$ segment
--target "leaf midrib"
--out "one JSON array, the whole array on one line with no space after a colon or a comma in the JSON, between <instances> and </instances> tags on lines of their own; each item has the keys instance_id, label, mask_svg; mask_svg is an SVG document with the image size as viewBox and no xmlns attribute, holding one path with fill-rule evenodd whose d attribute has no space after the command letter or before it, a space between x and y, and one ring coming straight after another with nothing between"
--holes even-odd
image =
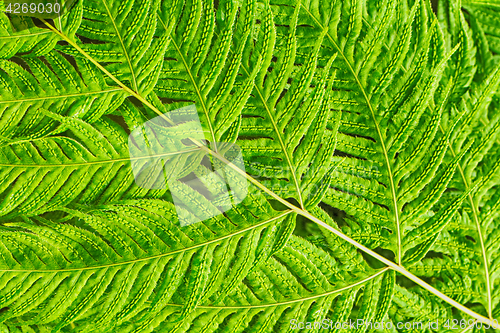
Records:
<instances>
[{"instance_id":1,"label":"leaf midrib","mask_svg":"<svg viewBox=\"0 0 500 333\"><path fill-rule=\"evenodd\" d=\"M296 190L299 198L299 202L301 209L305 209L303 202L302 194L301 192L300 185L298 182L295 171L296 171L295 167L292 164L284 143L278 129L274 119L260 89L254 83L253 85L257 92L265 108L272 123L274 131L278 137L281 148L285 156L285 158L290 169ZM247 76L250 76L250 73L244 65L245 64L241 63L241 67L245 72ZM230 48L229 52L233 51Z\"/></svg>"},{"instance_id":2,"label":"leaf midrib","mask_svg":"<svg viewBox=\"0 0 500 333\"><path fill-rule=\"evenodd\" d=\"M41 32L25 34L21 34L5 36L0 36L0 40L4 39L17 38L24 38L39 35L46 34L50 34L53 32L43 31L39 31Z\"/></svg>"},{"instance_id":3,"label":"leaf midrib","mask_svg":"<svg viewBox=\"0 0 500 333\"><path fill-rule=\"evenodd\" d=\"M462 3L465 4L475 5L484 6L490 6L500 8L500 4L492 2L485 1L469 0L462 0Z\"/></svg>"},{"instance_id":4,"label":"leaf midrib","mask_svg":"<svg viewBox=\"0 0 500 333\"><path fill-rule=\"evenodd\" d=\"M126 49L121 35L116 25L116 23L110 12L106 2L106 0L102 0L107 12L110 19L116 32L116 34L119 39L121 45L129 67L131 72L132 80L135 93L136 92L138 92L138 88L136 78L135 72L128 54L127 49Z\"/></svg>"},{"instance_id":5,"label":"leaf midrib","mask_svg":"<svg viewBox=\"0 0 500 333\"><path fill-rule=\"evenodd\" d=\"M295 168L292 163L278 129L276 123L262 94L259 88L255 85L254 85L259 95L272 123L275 132L279 140L280 145L282 150L284 154L288 165L290 169L299 198L299 202L302 209L304 209L304 206L300 186L297 179L296 175ZM205 103L198 86L196 83L187 63L173 37L169 36L172 42L177 51L192 82L204 111L208 121L208 125L213 139L215 151L217 151L215 136ZM248 76L249 75L248 71L242 63L241 66ZM162 19L159 16L159 20L166 30L166 26Z\"/></svg>"},{"instance_id":6,"label":"leaf midrib","mask_svg":"<svg viewBox=\"0 0 500 333\"><path fill-rule=\"evenodd\" d=\"M300 185L296 176L296 168L292 163L289 155L280 133L277 127L276 121L275 121L264 97L259 87L254 84L254 87L258 94L267 112L273 126L274 131L278 139L282 150L293 178L294 183L299 199L300 208L305 209L301 191ZM241 67L249 77L250 74L246 68L242 63Z\"/></svg>"},{"instance_id":7,"label":"leaf midrib","mask_svg":"<svg viewBox=\"0 0 500 333\"><path fill-rule=\"evenodd\" d=\"M96 161L88 162L72 163L50 164L10 164L0 163L0 167L16 167L31 168L62 167L85 166L89 165L113 163L146 159L157 158L167 156L179 155L182 154L201 150L198 148L193 148L191 149L169 153L165 153L152 155L133 157L120 158L105 160ZM32 140L25 140L28 141L34 141Z\"/></svg>"},{"instance_id":8,"label":"leaf midrib","mask_svg":"<svg viewBox=\"0 0 500 333\"><path fill-rule=\"evenodd\" d=\"M328 292L317 294L313 296L304 297L295 299L288 301L272 303L268 303L256 305L229 306L208 306L198 305L197 308L212 309L249 309L262 308L275 307L297 303L324 297L344 291L350 289L374 279L379 276L391 269L388 267L386 267L364 279L352 284ZM182 307L183 305L179 304L169 303L165 306L171 306Z\"/></svg>"},{"instance_id":9,"label":"leaf midrib","mask_svg":"<svg viewBox=\"0 0 500 333\"><path fill-rule=\"evenodd\" d=\"M209 131L212 137L212 140L215 151L217 151L217 143L215 137L215 133L210 119L208 110L205 103L204 99L191 71L183 55L174 38L170 34L170 39L180 57L188 75L189 75L190 79L195 90L202 107L204 113L207 120L208 128L209 126ZM159 20L164 27L165 30L167 27L161 18L158 16Z\"/></svg>"},{"instance_id":10,"label":"leaf midrib","mask_svg":"<svg viewBox=\"0 0 500 333\"><path fill-rule=\"evenodd\" d=\"M486 280L487 288L488 307L487 311L490 319L493 319L492 308L493 310L492 301L491 286L489 269L489 265L487 257L486 249L477 210L477 207L475 206L472 194L467 195L469 202L471 206L474 220L479 237L482 253L484 268L484 272ZM466 178L462 167L458 161L457 166L463 182L466 187L466 192L471 187ZM448 142L447 144L453 157L455 158L456 154L451 144ZM442 133L444 133L444 130L441 124L439 126Z\"/></svg>"},{"instance_id":11,"label":"leaf midrib","mask_svg":"<svg viewBox=\"0 0 500 333\"><path fill-rule=\"evenodd\" d=\"M28 98L12 100L0 100L0 104L4 104L22 102L34 101L41 100L46 101L44 100L54 99L65 98L69 98L88 95L101 94L109 93L110 92L121 91L124 89L120 88L114 88L112 89L103 90L97 91L92 91L80 93L70 94L66 94L53 96L43 97Z\"/></svg>"},{"instance_id":12,"label":"leaf midrib","mask_svg":"<svg viewBox=\"0 0 500 333\"><path fill-rule=\"evenodd\" d=\"M349 69L356 81L370 110L374 125L377 131L387 167L393 201L394 212L396 228L397 228L398 246L398 259L397 264L401 266L402 260L402 244L398 206L395 185L392 173L392 170L384 140L378 123L375 114L373 107L367 95L365 90L354 69L344 53L327 30L326 34L344 60ZM326 30L323 26L309 10L305 6L301 6L317 24L321 29Z\"/></svg>"}]
</instances>

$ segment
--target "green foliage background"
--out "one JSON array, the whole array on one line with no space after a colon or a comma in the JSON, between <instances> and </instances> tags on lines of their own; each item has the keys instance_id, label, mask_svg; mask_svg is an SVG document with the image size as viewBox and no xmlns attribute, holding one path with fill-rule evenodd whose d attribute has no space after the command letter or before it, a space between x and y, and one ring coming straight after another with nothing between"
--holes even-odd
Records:
<instances>
[{"instance_id":1,"label":"green foliage background","mask_svg":"<svg viewBox=\"0 0 500 333\"><path fill-rule=\"evenodd\" d=\"M487 1L337 0L285 1L79 0L60 18L45 21L0 13L0 314L1 332L290 332L290 320L342 322L359 319L385 323L441 321L438 332L486 332L492 320L500 318L500 268L498 215L500 211L499 102L500 3ZM149 119L192 103L197 107L208 140L237 143L243 150L250 193L238 207L212 219L180 228L168 189L148 190L135 185L128 154L128 134ZM443 327L447 320L458 319L457 329ZM343 331L368 332L367 326ZM418 331L393 328L385 331ZM471 325L476 319L485 325Z\"/></svg>"}]
</instances>

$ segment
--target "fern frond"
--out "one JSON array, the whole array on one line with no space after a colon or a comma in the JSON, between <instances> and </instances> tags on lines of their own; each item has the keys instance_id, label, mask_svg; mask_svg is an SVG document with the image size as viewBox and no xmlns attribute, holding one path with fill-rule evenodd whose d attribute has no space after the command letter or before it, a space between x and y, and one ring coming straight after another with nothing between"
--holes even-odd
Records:
<instances>
[{"instance_id":1,"label":"fern frond","mask_svg":"<svg viewBox=\"0 0 500 333\"><path fill-rule=\"evenodd\" d=\"M460 199L459 211L454 212L454 223L444 227L443 234L439 236L435 235L433 244L429 244L428 249L443 258L425 258L415 265L419 275L426 275L433 271L441 278L435 282L450 289L449 294L463 302L476 302L482 306L476 309L491 318L499 312L495 309L499 302L495 291L498 279L496 265L497 240L491 222L495 220L497 194L496 181L500 167L497 162L499 117L492 110L495 105L493 99L498 86L500 77L498 67L490 67L488 74L478 73L464 94L459 105L460 109L451 108L445 116L449 119L456 119L457 132L449 138L449 157L459 161L448 191L445 202L443 199L439 206L445 207ZM463 20L463 16L459 11L449 15L461 18L461 35L467 34L468 27ZM448 130L448 124L444 123L439 127L441 132ZM456 261L462 262L462 269L453 268ZM480 55L472 58L472 64L480 61ZM464 283L457 287L457 276ZM455 77L461 71L457 63ZM472 47L469 44L459 46L463 49Z\"/></svg>"},{"instance_id":2,"label":"fern frond","mask_svg":"<svg viewBox=\"0 0 500 333\"><path fill-rule=\"evenodd\" d=\"M83 1L83 9L82 20L75 34L75 40L82 39L89 42L79 43L82 50L99 62L108 63L105 67L112 75L127 83L130 88L137 93L146 95L153 89L162 66L162 58L168 42L167 36L158 24L155 14L159 1L129 1L125 2L104 0ZM58 46L55 48L76 57L82 57L81 53L71 46ZM162 32L160 38L155 38L155 34L158 30Z\"/></svg>"},{"instance_id":3,"label":"fern frond","mask_svg":"<svg viewBox=\"0 0 500 333\"><path fill-rule=\"evenodd\" d=\"M487 45L493 52L498 53L500 42L498 32L498 13L500 8L498 4L493 1L490 2L486 1L481 1L467 0L462 2L462 7L472 16L475 23L479 26L487 41Z\"/></svg>"},{"instance_id":4,"label":"fern frond","mask_svg":"<svg viewBox=\"0 0 500 333\"><path fill-rule=\"evenodd\" d=\"M0 154L0 322L9 330L65 332L156 332L293 331L292 322L329 318L335 323L356 319L391 323L470 318L494 326L499 313L498 284L498 233L494 230L499 211L497 90L500 75L477 13L461 12L459 2L439 2L437 17L429 1L284 1L126 0L78 2L66 19L42 21L45 41L29 35L4 51L1 64ZM247 195L239 205L209 198L232 189L220 180L233 171L247 186L236 189ZM203 127L194 129L197 117L176 123L167 113L194 103ZM201 181L207 192L193 186L165 184L169 176L199 176L211 171L211 176ZM227 142L242 147L244 169L225 157ZM191 155L172 150L172 140L162 140L168 133L193 150ZM184 227L181 221L187 213L202 214L216 213ZM194 209L178 204L176 190L185 194ZM222 165L221 172L209 170L211 163ZM154 123L156 119L167 120L165 129ZM157 156L164 163L147 168ZM144 179L161 186L141 186ZM138 180L134 167L143 172ZM7 29L6 37L18 33Z\"/></svg>"},{"instance_id":5,"label":"fern frond","mask_svg":"<svg viewBox=\"0 0 500 333\"><path fill-rule=\"evenodd\" d=\"M261 59L265 59L264 65L257 74L257 82L242 114L242 120L238 143L242 148L246 162L247 172L278 195L295 199L300 207L312 207L320 201L331 175L331 157L336 145L335 135L336 125L331 128L325 127L331 115L329 104L331 87L334 74L330 71L335 55L325 59L321 58L321 49L326 31L309 30L303 32L316 40L312 45L303 45L296 35L302 33L297 26L300 19L300 6L294 8L277 5L265 7L257 38L250 58L242 66L242 73L246 76L251 76L250 68L257 68ZM281 33L285 37L280 44L273 43ZM287 22L273 21L287 17ZM271 61L273 54L277 61ZM272 28L276 23L277 29Z\"/></svg>"},{"instance_id":6,"label":"fern frond","mask_svg":"<svg viewBox=\"0 0 500 333\"><path fill-rule=\"evenodd\" d=\"M18 55L25 57L43 56L53 50L60 37L48 30L38 26L33 18L27 16L13 15L9 16L4 10L0 10L0 59L8 59ZM82 12L82 1L77 1L67 12L61 13L53 23L68 36L73 36L80 24Z\"/></svg>"},{"instance_id":7,"label":"fern frond","mask_svg":"<svg viewBox=\"0 0 500 333\"><path fill-rule=\"evenodd\" d=\"M2 181L1 185L2 193L1 216L8 219L18 215L32 216L51 211L75 202L82 204L101 203L118 198L135 183L128 169L130 162L127 147L127 135L123 129L110 119L101 118L93 126L77 118L65 117L40 109L48 127L55 131L63 131L71 127L71 135L62 135L44 136L32 139L16 140L6 143L0 148Z\"/></svg>"},{"instance_id":8,"label":"fern frond","mask_svg":"<svg viewBox=\"0 0 500 333\"><path fill-rule=\"evenodd\" d=\"M86 317L85 313L92 308L99 308L100 315L93 320L96 329L110 329L135 315L147 304L150 310L142 316L153 317L173 297L185 304L180 314L181 318L191 313L198 303L211 297L215 300L232 291L253 267L259 267L272 253L268 238L287 225L285 220L292 218L290 211L276 212L260 197L249 195L238 211L229 211L225 217L219 217L183 228L176 225L176 216L173 204L162 200L127 200L90 209L81 205L76 209L64 208L58 212L60 219L54 222L41 217L34 217L23 222L11 222L1 231L3 267L1 271L6 284L14 289L2 296L2 308L8 307L8 311L2 313L2 322L13 323L54 325L55 331ZM252 219L244 213L248 209L258 209L261 217ZM273 237L275 243L280 238Z\"/></svg>"},{"instance_id":9,"label":"fern frond","mask_svg":"<svg viewBox=\"0 0 500 333\"><path fill-rule=\"evenodd\" d=\"M100 76L95 75L95 67L84 59L76 60L76 64L72 63L58 52L53 51L40 58L25 58L22 63L25 68L12 61L0 60L0 84L2 91L0 99L0 127L2 131L2 140L12 144L18 140L26 140L43 137L54 130L54 122L44 115L44 110L49 110L55 113L78 118L91 122L99 118L102 114L111 112L123 102L125 95L121 88L108 86Z\"/></svg>"},{"instance_id":10,"label":"fern frond","mask_svg":"<svg viewBox=\"0 0 500 333\"><path fill-rule=\"evenodd\" d=\"M339 53L332 65L343 79L333 81L334 90L329 105L339 111L340 123L335 161L341 164L333 172L329 187L323 199L324 203L361 219L355 222L361 225L373 225L372 230L378 227L391 231L392 237L382 241L386 247L395 253L397 262L401 262L406 251L404 238L412 239L404 225L404 216L415 212L424 201L425 196L420 196L422 191L442 193L450 179L454 166L450 163L450 172L445 172L440 181L430 183L443 161L446 145L445 137L435 143L433 155L426 155L425 150L430 146L436 135L440 117L429 110L447 62L455 50L444 51L441 38L442 33L435 23L430 22L429 8L417 1L406 16L398 19L394 12L403 13L402 3L386 1L383 9L369 14L366 19L370 28L361 33L362 20L356 14L358 4L344 4L331 12L336 15L350 11L349 21L340 21L340 26L336 27L338 17L331 17L329 21L322 22L314 16L313 9L304 9L306 17L319 28L328 31L325 40L326 49ZM397 33L386 47L389 52L382 52L382 42L389 26L393 27ZM435 97L442 105L450 92ZM349 33L332 33L332 29ZM415 44L413 48L407 47L411 41ZM363 46L356 50L356 42ZM418 161L423 164L417 169ZM424 114L434 114L430 118Z\"/></svg>"},{"instance_id":11,"label":"fern frond","mask_svg":"<svg viewBox=\"0 0 500 333\"><path fill-rule=\"evenodd\" d=\"M373 320L378 316L384 316L389 304L385 302L394 283L393 274L384 270L369 270L355 277L334 285L331 281L332 271L322 269L322 265L327 264L331 265L333 258L324 253L318 257L318 250L299 238L293 237L289 244L259 268L249 274L241 284L221 302L217 304L200 305L191 315L181 322L175 322L174 318L181 305L175 302L167 304L158 316L128 323L120 327L120 331L129 332L148 332L152 331L167 332L224 332L228 331L243 332L250 329L258 329L262 332L286 332L296 330L300 322L310 322L311 327L322 325L333 325L337 322L348 321L357 315L362 315ZM377 302L382 305L378 311L367 313ZM342 317L336 317L339 313L338 309L342 309ZM296 245L300 247L299 251L295 250ZM346 274L340 270L339 274Z\"/></svg>"},{"instance_id":12,"label":"fern frond","mask_svg":"<svg viewBox=\"0 0 500 333\"><path fill-rule=\"evenodd\" d=\"M160 8L159 21L166 28L174 22L170 36L172 45L165 54L166 59L155 92L160 98L176 103L191 101L197 105L202 123L208 132L207 139L214 144L217 151L216 142L235 142L241 122L240 114L251 91L256 73L260 65L256 64L253 74L243 79L238 75L247 40L253 29L254 21L255 2L248 1L240 9L237 4L230 1L221 1L216 9L211 1L189 1L185 2L164 2Z\"/></svg>"}]
</instances>

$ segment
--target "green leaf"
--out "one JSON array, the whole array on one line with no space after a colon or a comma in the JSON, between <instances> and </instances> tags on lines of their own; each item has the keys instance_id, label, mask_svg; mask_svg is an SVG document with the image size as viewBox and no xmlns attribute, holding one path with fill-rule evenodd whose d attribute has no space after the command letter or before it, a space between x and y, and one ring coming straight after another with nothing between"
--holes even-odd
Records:
<instances>
[{"instance_id":1,"label":"green leaf","mask_svg":"<svg viewBox=\"0 0 500 333\"><path fill-rule=\"evenodd\" d=\"M475 1L328 1L92 0L75 2L68 11L50 21L0 12L0 331L23 332L285 332L310 329L361 332L383 331L370 323L440 323L439 329L428 325L412 331L453 331L445 321L458 322L463 332L498 328L500 314L497 216L500 212L498 86L500 75L496 45L495 4ZM244 168L226 155L228 147L241 147ZM186 225L182 218L206 212L211 216ZM220 192L244 200L230 205L217 197ZM413 329L385 326L385 332L409 331ZM192 127L195 109L202 129ZM334 327L351 320L357 327ZM179 192L188 199L179 205ZM171 111L184 113L174 118ZM180 184L171 181L179 175Z\"/></svg>"}]
</instances>

